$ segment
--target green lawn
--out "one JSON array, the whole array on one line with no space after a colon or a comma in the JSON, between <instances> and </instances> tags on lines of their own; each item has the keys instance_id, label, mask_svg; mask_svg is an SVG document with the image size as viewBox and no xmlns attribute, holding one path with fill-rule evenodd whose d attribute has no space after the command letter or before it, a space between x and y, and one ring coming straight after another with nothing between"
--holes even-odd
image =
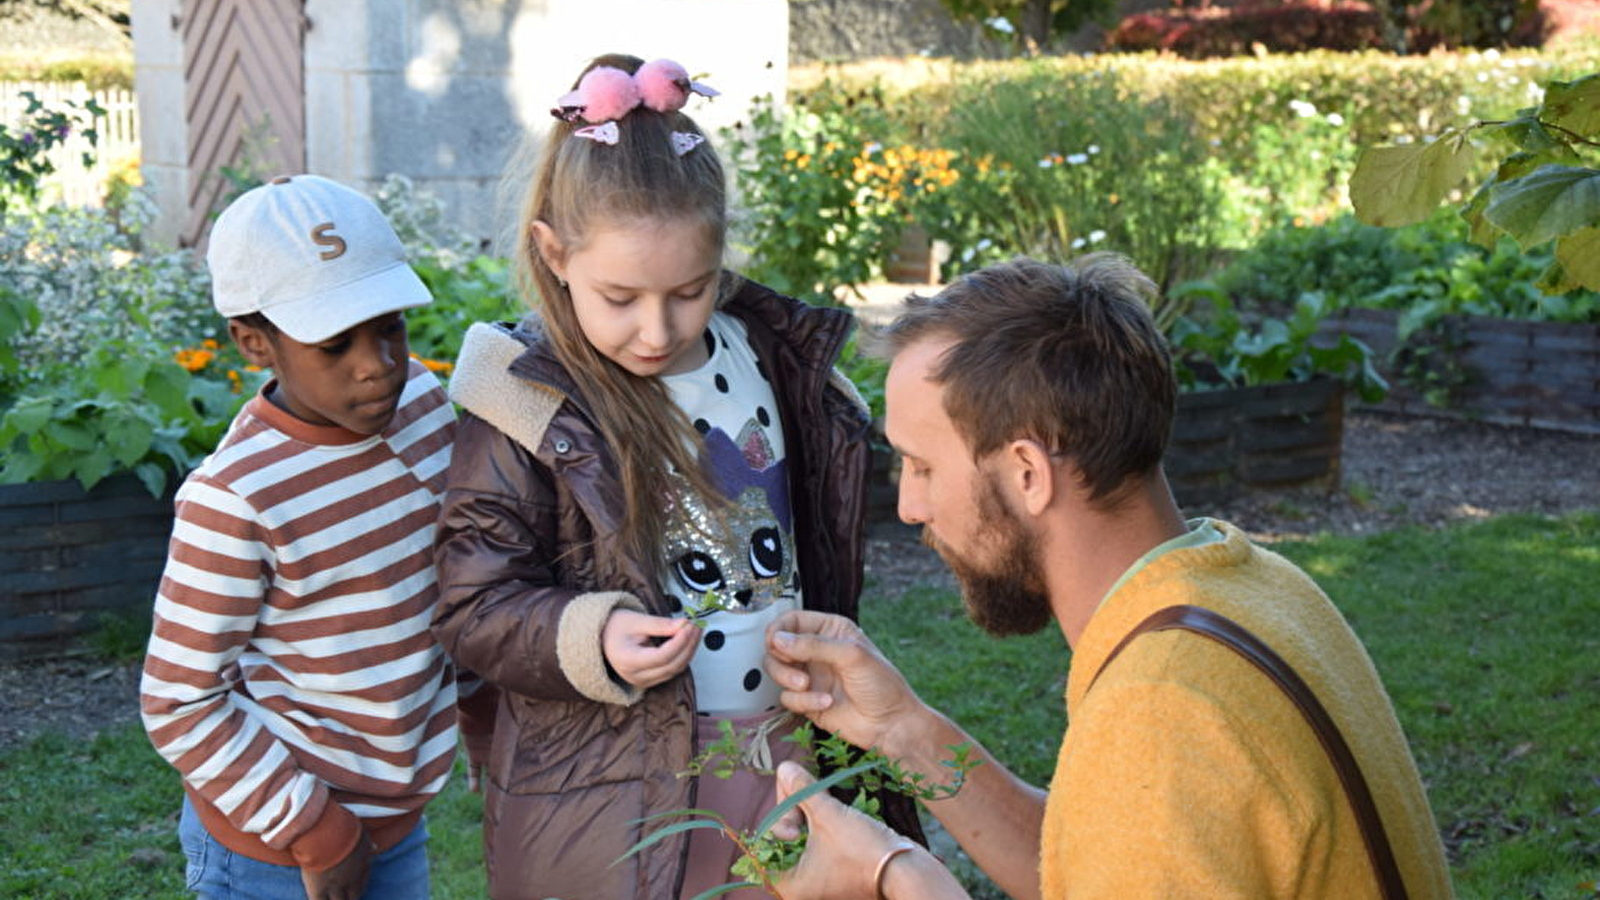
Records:
<instances>
[{"instance_id":1,"label":"green lawn","mask_svg":"<svg viewBox=\"0 0 1600 900\"><path fill-rule=\"evenodd\" d=\"M1600 871L1600 516L1589 514L1556 519L1518 516L1438 531L1409 529L1363 538L1329 538L1276 546L1312 573L1347 614L1383 673L1421 765L1450 854L1458 895L1465 900L1593 900ZM48 736L0 760L0 897L68 899L182 898L182 860L173 835L179 792L175 778L136 727L116 730L85 746ZM1063 724L1062 699L1069 652L1054 630L1026 639L991 641L963 619L959 598L945 591L916 586L892 592L876 584L864 609L865 625L927 699L950 713L1005 761L1034 782L1047 780ZM436 898L482 898L478 799L465 793L458 778L430 810Z\"/></svg>"}]
</instances>

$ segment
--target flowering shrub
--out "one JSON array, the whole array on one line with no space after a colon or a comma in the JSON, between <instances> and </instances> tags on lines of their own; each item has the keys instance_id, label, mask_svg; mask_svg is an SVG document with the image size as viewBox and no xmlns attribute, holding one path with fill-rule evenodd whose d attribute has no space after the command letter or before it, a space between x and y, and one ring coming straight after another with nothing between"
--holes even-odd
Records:
<instances>
[{"instance_id":1,"label":"flowering shrub","mask_svg":"<svg viewBox=\"0 0 1600 900\"><path fill-rule=\"evenodd\" d=\"M93 125L94 118L105 115L105 111L92 99L81 105L71 100L66 100L67 111L48 109L30 90L20 93L27 101L24 114L28 118L17 131L0 122L0 217L4 217L9 208L19 203L30 204L37 199L41 181L55 170L47 152L68 139L74 128L78 128L92 147L97 143L98 134ZM85 153L85 168L92 166L92 155ZM84 126L85 115L89 118L89 126Z\"/></svg>"},{"instance_id":2,"label":"flowering shrub","mask_svg":"<svg viewBox=\"0 0 1600 900\"><path fill-rule=\"evenodd\" d=\"M1186 116L1165 102L1145 100L1130 95L1119 74L1109 71L1062 79L1048 66L1009 70L1000 79L976 76L959 84L949 112L928 126L932 137L970 161L946 198L944 218L922 222L929 232L950 243L958 271L1017 254L1059 259L1090 249L1112 249L1126 254L1164 285L1204 270L1209 253L1222 244L1223 172Z\"/></svg>"},{"instance_id":3,"label":"flowering shrub","mask_svg":"<svg viewBox=\"0 0 1600 900\"><path fill-rule=\"evenodd\" d=\"M756 100L749 123L740 123L723 133L727 157L733 164L739 214L733 222L732 244L749 258L743 269L749 276L780 291L813 302L832 303L835 287L863 282L877 274L894 233L882 210L887 198L874 196L870 174L858 182L857 177L867 171L861 155L885 134L876 124L882 113L865 94L837 103L827 99L796 103L792 110L782 110L771 96Z\"/></svg>"}]
</instances>

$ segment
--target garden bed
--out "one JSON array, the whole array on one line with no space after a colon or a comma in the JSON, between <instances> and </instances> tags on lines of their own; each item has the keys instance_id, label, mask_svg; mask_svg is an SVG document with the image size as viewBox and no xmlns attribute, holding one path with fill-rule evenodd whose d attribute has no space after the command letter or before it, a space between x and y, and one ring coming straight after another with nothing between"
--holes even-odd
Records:
<instances>
[{"instance_id":1,"label":"garden bed","mask_svg":"<svg viewBox=\"0 0 1600 900\"><path fill-rule=\"evenodd\" d=\"M172 496L152 497L139 480L131 475L106 479L87 492L74 480L0 486L0 658L17 658L54 653L99 625L103 614L133 614L150 609L165 559L172 523Z\"/></svg>"},{"instance_id":2,"label":"garden bed","mask_svg":"<svg viewBox=\"0 0 1600 900\"><path fill-rule=\"evenodd\" d=\"M1423 390L1403 379L1402 362L1396 357L1398 313L1390 310L1347 309L1326 320L1321 329L1327 335L1348 334L1370 345L1392 390L1375 408L1409 414L1464 418L1500 424L1600 434L1600 325L1551 323L1468 315L1447 315L1429 332L1437 337L1428 360L1407 351L1413 370L1431 372L1440 391L1449 395L1449 406L1431 403Z\"/></svg>"}]
</instances>

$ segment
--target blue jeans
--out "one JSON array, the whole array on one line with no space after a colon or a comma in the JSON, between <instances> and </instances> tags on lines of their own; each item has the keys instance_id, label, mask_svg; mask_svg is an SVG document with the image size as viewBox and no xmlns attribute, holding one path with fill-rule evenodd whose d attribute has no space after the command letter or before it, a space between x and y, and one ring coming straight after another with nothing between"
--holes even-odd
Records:
<instances>
[{"instance_id":1,"label":"blue jeans","mask_svg":"<svg viewBox=\"0 0 1600 900\"><path fill-rule=\"evenodd\" d=\"M204 900L307 900L299 868L263 862L234 852L214 839L204 828L186 797L180 814L179 837L186 859L186 886ZM363 897L367 900L428 900L430 895L428 861L426 851L427 831L425 821L419 821L418 826L396 845L373 858L368 884Z\"/></svg>"}]
</instances>

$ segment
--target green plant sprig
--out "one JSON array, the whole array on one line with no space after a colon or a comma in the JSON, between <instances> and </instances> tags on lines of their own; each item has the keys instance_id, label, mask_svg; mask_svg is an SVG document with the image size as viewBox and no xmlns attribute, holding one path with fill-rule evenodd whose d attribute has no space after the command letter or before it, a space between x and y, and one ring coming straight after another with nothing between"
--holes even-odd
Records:
<instances>
[{"instance_id":1,"label":"green plant sprig","mask_svg":"<svg viewBox=\"0 0 1600 900\"><path fill-rule=\"evenodd\" d=\"M784 800L751 831L739 831L714 811L699 809L675 810L643 821L691 816L698 817L667 826L652 833L625 854L622 859L666 837L685 830L712 828L720 830L740 851L729 872L741 881L714 887L693 899L708 898L743 887L758 886L782 900L774 881L797 863L805 849L805 833L790 839L777 838L770 830L786 810L822 789L836 786L852 793L850 806L876 819L883 819L879 794L888 791L926 802L952 797L962 788L969 772L982 763L969 743L948 745L953 757L939 762L953 773L947 784L932 784L923 773L911 773L875 748L862 750L834 734L818 739L813 725L805 721L782 739L796 744L815 769L834 770L829 776ZM707 774L726 779L742 768L770 775L772 770L751 766L742 750L751 739L760 739L760 727L740 731L728 720L719 721L719 738L706 744L678 777L695 777Z\"/></svg>"}]
</instances>

